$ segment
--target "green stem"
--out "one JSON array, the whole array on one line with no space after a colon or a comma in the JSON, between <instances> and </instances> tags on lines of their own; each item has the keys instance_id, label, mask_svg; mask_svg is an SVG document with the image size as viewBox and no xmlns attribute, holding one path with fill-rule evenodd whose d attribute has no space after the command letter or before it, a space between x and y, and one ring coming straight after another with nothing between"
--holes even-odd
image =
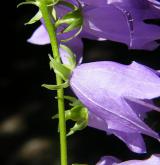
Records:
<instances>
[{"instance_id":1,"label":"green stem","mask_svg":"<svg viewBox=\"0 0 160 165\"><path fill-rule=\"evenodd\" d=\"M64 92L63 88L57 90L58 102L59 120L60 139L60 143L61 159L61 165L67 165L67 149L66 132L66 127L65 116L64 99ZM47 6L44 1L39 0L39 8L42 13L42 14L45 24L47 30L49 35L52 49L53 55L55 60L60 63L61 61L60 57L59 52L58 44L56 34L56 29L54 25L53 25L51 21L49 12ZM59 85L63 83L63 80L57 75L56 74L56 79L57 85Z\"/></svg>"}]
</instances>

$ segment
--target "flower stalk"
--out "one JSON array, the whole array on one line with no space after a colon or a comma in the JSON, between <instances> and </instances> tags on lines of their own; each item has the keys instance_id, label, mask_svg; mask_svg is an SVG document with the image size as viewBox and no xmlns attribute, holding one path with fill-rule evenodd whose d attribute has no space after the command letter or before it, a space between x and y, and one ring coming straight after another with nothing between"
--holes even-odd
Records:
<instances>
[{"instance_id":1,"label":"flower stalk","mask_svg":"<svg viewBox=\"0 0 160 165\"><path fill-rule=\"evenodd\" d=\"M61 160L61 165L67 165L67 150L66 133L66 128L65 115L64 98L64 92L63 88L57 90L58 103L59 121L60 140L60 144ZM43 1L39 0L38 3L39 3L38 5L43 17L46 28L50 39L52 50L53 56L55 60L57 63L61 63L61 61L60 57L58 44L56 34L56 29L54 25L51 21L49 12L47 6L47 4ZM61 85L63 82L62 78L58 75L56 73L56 81L57 85Z\"/></svg>"}]
</instances>

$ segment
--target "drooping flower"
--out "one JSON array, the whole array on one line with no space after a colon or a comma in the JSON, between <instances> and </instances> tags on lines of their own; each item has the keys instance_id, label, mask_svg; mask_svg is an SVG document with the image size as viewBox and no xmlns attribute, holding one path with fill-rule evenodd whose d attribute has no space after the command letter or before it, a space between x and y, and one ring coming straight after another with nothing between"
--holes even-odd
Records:
<instances>
[{"instance_id":1,"label":"drooping flower","mask_svg":"<svg viewBox=\"0 0 160 165\"><path fill-rule=\"evenodd\" d=\"M141 49L152 50L158 47L159 44L154 40L160 39L160 27L156 25L150 24L145 23L144 21L150 19L150 20L155 19L160 19L160 13L159 6L160 2L153 0L139 0L135 1L131 0L123 1L125 0L101 0L97 1L93 0L81 0L82 7L83 21L83 29L80 35L66 44L78 55L81 56L82 54L82 44L81 38L87 38L97 40L110 40L124 43L130 47L128 48L135 49ZM35 44L47 44L50 42L46 31L43 24L33 33L33 35L28 41ZM57 11L59 17L61 17L68 11L67 7L62 7L61 5L56 7ZM67 1L73 3L76 5L76 1L72 0ZM70 34L63 34L64 39L66 35L72 35L72 33ZM77 46L74 44L77 43Z\"/></svg>"},{"instance_id":2,"label":"drooping flower","mask_svg":"<svg viewBox=\"0 0 160 165\"><path fill-rule=\"evenodd\" d=\"M155 154L153 155L149 158L145 160L131 160L123 162L119 162L121 161L116 158L111 156L106 156L102 157L98 163L95 165L159 165L160 163L160 154Z\"/></svg>"},{"instance_id":3,"label":"drooping flower","mask_svg":"<svg viewBox=\"0 0 160 165\"><path fill-rule=\"evenodd\" d=\"M159 135L150 128L143 122L144 116L148 110L154 109L160 112L160 108L154 106L150 101L151 99L156 98L160 96L160 79L157 73L152 69L142 65L135 62L129 65L124 65L113 62L96 62L84 64L78 66L74 69L70 79L70 85L72 89L81 102L88 108L89 112L89 121L88 125L95 128L106 131L107 133L116 135L119 138L126 143L129 148L133 151L138 153L142 153L146 152L145 145L141 133L150 136L154 138L159 139Z\"/></svg>"},{"instance_id":4,"label":"drooping flower","mask_svg":"<svg viewBox=\"0 0 160 165\"><path fill-rule=\"evenodd\" d=\"M130 49L142 49L151 50L155 49L158 45L158 43L154 41L160 38L160 33L159 35L160 27L151 24L147 24L143 21L150 19L150 20L155 19L160 19L160 12L157 8L153 8L153 3L150 2L146 0L139 0L135 1L129 0L110 0L106 1L107 5L104 5L105 1L105 0L96 1L90 0L86 1L83 1L88 4L96 7L94 9L89 11L89 12L84 13L86 20L85 24L87 31L89 31L94 34L94 35L100 39L107 39L124 43L128 45Z\"/></svg>"}]
</instances>

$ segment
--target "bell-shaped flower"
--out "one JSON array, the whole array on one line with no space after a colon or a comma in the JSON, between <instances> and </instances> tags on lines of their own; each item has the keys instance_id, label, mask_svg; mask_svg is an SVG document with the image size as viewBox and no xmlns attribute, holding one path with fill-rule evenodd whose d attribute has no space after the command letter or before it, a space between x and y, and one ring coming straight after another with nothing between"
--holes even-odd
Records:
<instances>
[{"instance_id":1,"label":"bell-shaped flower","mask_svg":"<svg viewBox=\"0 0 160 165\"><path fill-rule=\"evenodd\" d=\"M70 85L75 94L82 103L88 108L89 112L89 120L88 125L115 135L127 144L128 147L133 151L138 153L142 153L146 152L145 145L141 133L150 136L159 140L159 135L145 124L143 121L145 114L152 109L154 109L160 112L160 108L154 106L151 100L160 96L160 78L157 73L157 72L143 65L133 62L129 65L124 65L114 62L107 61L109 62L96 62L83 64L78 66L74 69L72 74L70 78Z\"/></svg>"},{"instance_id":2,"label":"bell-shaped flower","mask_svg":"<svg viewBox=\"0 0 160 165\"><path fill-rule=\"evenodd\" d=\"M149 20L160 19L160 9L153 7L153 2L146 0L139 0L135 1L131 0L107 0L109 1L101 0L97 1L91 0L83 1L91 6L95 6L95 8L89 11L84 13L85 20L84 25L84 30L95 35L99 40L106 39L110 40L124 43L128 45L132 49L141 49L152 50L158 47L159 44L154 40L160 39L160 27L156 25L145 23L145 21ZM156 1L158 7L160 2ZM105 4L106 1L106 6Z\"/></svg>"},{"instance_id":3,"label":"bell-shaped flower","mask_svg":"<svg viewBox=\"0 0 160 165\"><path fill-rule=\"evenodd\" d=\"M106 156L102 157L98 163L95 165L159 165L160 163L160 154L156 154L152 155L150 158L143 160L130 160L122 162L118 159L114 157L110 156Z\"/></svg>"},{"instance_id":4,"label":"bell-shaped flower","mask_svg":"<svg viewBox=\"0 0 160 165\"><path fill-rule=\"evenodd\" d=\"M126 44L131 49L141 49L152 50L158 47L159 43L155 41L160 39L160 27L156 25L149 23L144 22L148 20L160 19L159 1L153 0L139 0L135 1L131 0L123 1L125 0L101 0L97 1L93 0L81 0L81 7L83 18L83 28L79 36L78 36L69 42L65 43L77 54L82 56L82 43L81 38L87 38L97 40L110 40L120 42ZM50 42L45 28L43 23L33 34L28 41L35 44L47 44ZM69 9L61 5L57 5L56 8L58 17L61 18ZM64 33L63 36L64 37L72 36L74 32ZM73 0L69 0L67 1L77 5L77 1ZM58 38L60 39L61 34Z\"/></svg>"}]
</instances>

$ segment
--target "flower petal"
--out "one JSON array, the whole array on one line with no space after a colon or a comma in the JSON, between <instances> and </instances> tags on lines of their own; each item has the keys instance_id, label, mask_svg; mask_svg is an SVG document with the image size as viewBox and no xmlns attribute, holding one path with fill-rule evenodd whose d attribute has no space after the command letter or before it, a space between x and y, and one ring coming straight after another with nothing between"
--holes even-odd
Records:
<instances>
[{"instance_id":1,"label":"flower petal","mask_svg":"<svg viewBox=\"0 0 160 165\"><path fill-rule=\"evenodd\" d=\"M144 141L141 134L137 133L132 133L128 134L123 132L117 131L113 131L113 134L123 141L128 146L131 151L138 153L146 153L146 149Z\"/></svg>"},{"instance_id":2,"label":"flower petal","mask_svg":"<svg viewBox=\"0 0 160 165\"><path fill-rule=\"evenodd\" d=\"M152 130L140 119L139 115L145 114L146 111L137 113L134 106L128 102L127 103L126 96L132 96L133 98L142 99L152 96L151 98L160 96L160 79L157 74L147 67L136 63L132 63L132 64L128 66L112 62L92 62L94 63L83 64L75 68L70 79L70 84L72 89L76 95L80 100L89 110L92 113L99 117L103 122L102 130L106 129L106 130L111 132L116 131L127 133L141 133L159 139L158 134ZM138 104L135 101L134 104Z\"/></svg>"},{"instance_id":3,"label":"flower petal","mask_svg":"<svg viewBox=\"0 0 160 165\"><path fill-rule=\"evenodd\" d=\"M100 161L95 165L159 165L160 163L160 154L155 154L153 155L149 158L145 160L131 160L119 163L119 159L118 161L117 158L109 156L105 156L100 159Z\"/></svg>"},{"instance_id":4,"label":"flower petal","mask_svg":"<svg viewBox=\"0 0 160 165\"><path fill-rule=\"evenodd\" d=\"M98 163L95 165L117 165L114 163L119 163L120 161L120 160L114 157L110 156L105 156L103 157L102 157Z\"/></svg>"},{"instance_id":5,"label":"flower petal","mask_svg":"<svg viewBox=\"0 0 160 165\"><path fill-rule=\"evenodd\" d=\"M97 90L109 88L106 90L109 91L117 95L118 96L128 97L132 97L140 99L150 99L155 98L160 96L160 79L156 73L151 69L143 65L133 62L129 65L124 65L113 62L91 62L93 63L83 64L76 68L75 72L77 73L80 78L82 75L84 84L87 84L89 80L95 82L91 84L91 88L93 86L97 88ZM77 81L80 81L78 77L77 76ZM103 82L99 82L103 80Z\"/></svg>"},{"instance_id":6,"label":"flower petal","mask_svg":"<svg viewBox=\"0 0 160 165\"><path fill-rule=\"evenodd\" d=\"M31 37L27 40L28 42L33 44L42 45L49 44L50 42L50 40L47 32L44 26L45 25L40 25L34 32Z\"/></svg>"},{"instance_id":7,"label":"flower petal","mask_svg":"<svg viewBox=\"0 0 160 165\"><path fill-rule=\"evenodd\" d=\"M102 119L93 113L91 112L89 112L88 126L101 130L106 131L108 133L113 134L123 141L130 149L131 150L134 152L139 153L144 153L146 152L146 148L142 137L139 133L128 133L112 130L108 130L107 127L107 123Z\"/></svg>"},{"instance_id":8,"label":"flower petal","mask_svg":"<svg viewBox=\"0 0 160 165\"><path fill-rule=\"evenodd\" d=\"M97 6L102 6L106 5L106 0L80 0L82 1L86 4L89 5L99 7Z\"/></svg>"},{"instance_id":9,"label":"flower petal","mask_svg":"<svg viewBox=\"0 0 160 165\"><path fill-rule=\"evenodd\" d=\"M121 42L126 44L132 49L141 49L152 50L156 48L159 44L154 41L160 39L160 27L156 26L157 25L148 24L144 23L144 20L149 19L155 19L160 18L160 10L158 10L151 8L150 5L145 4L147 3L137 2L132 2L129 0L125 2L127 3L122 2L116 3L112 3L116 5L104 5L101 7L94 8L91 10L86 11L84 14L85 19L84 28L85 30L99 38L105 38L114 41ZM129 13L131 18L127 18ZM133 30L132 28L128 26L132 26ZM131 37L131 33L133 33L132 35ZM132 43L131 45L131 41L132 39Z\"/></svg>"}]
</instances>

